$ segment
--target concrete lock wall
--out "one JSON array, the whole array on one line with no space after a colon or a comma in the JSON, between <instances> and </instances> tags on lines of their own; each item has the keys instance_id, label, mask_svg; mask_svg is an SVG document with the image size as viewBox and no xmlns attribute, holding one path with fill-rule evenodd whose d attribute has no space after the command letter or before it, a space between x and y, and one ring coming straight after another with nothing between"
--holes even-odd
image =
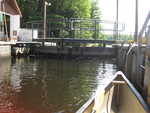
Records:
<instances>
[{"instance_id":1,"label":"concrete lock wall","mask_svg":"<svg viewBox=\"0 0 150 113\"><path fill-rule=\"evenodd\" d=\"M107 48L91 47L65 47L61 48L49 46L49 47L47 46L43 46L45 47L38 47L34 48L34 52L36 53L47 54L56 54L54 55L60 54L64 55L77 56L105 56L114 57L115 55L115 48Z\"/></svg>"},{"instance_id":2,"label":"concrete lock wall","mask_svg":"<svg viewBox=\"0 0 150 113\"><path fill-rule=\"evenodd\" d=\"M11 46L9 45L0 45L0 57L10 57L11 55Z\"/></svg>"}]
</instances>

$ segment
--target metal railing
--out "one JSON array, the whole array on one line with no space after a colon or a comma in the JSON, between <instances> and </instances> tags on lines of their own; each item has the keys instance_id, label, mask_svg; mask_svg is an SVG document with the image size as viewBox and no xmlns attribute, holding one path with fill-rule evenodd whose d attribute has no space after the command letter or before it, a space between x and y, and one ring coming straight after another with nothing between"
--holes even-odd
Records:
<instances>
[{"instance_id":1,"label":"metal railing","mask_svg":"<svg viewBox=\"0 0 150 113\"><path fill-rule=\"evenodd\" d=\"M46 37L49 38L79 38L96 39L102 39L103 36L108 32L113 35L113 31L114 33L116 30L115 28L114 30L115 22L111 21L107 21L96 19L83 19L79 18L63 19L58 18L56 19L47 19L47 24L46 29L47 27L46 33ZM38 38L43 38L44 32L43 25L43 21L39 20L40 21L34 21L26 22L23 26L23 28L31 29L32 31L37 30L38 34ZM119 27L118 32L121 32L125 30L125 26L123 23L119 23L118 25Z\"/></svg>"}]
</instances>

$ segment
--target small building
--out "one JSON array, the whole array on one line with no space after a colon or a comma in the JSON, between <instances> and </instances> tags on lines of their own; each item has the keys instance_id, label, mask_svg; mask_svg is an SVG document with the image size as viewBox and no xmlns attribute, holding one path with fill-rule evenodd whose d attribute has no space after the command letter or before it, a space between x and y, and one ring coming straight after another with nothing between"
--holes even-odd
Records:
<instances>
[{"instance_id":1,"label":"small building","mask_svg":"<svg viewBox=\"0 0 150 113\"><path fill-rule=\"evenodd\" d=\"M17 0L0 0L0 40L6 41L13 40L17 40L19 34L20 26L20 18L22 15L19 7L16 1Z\"/></svg>"}]
</instances>

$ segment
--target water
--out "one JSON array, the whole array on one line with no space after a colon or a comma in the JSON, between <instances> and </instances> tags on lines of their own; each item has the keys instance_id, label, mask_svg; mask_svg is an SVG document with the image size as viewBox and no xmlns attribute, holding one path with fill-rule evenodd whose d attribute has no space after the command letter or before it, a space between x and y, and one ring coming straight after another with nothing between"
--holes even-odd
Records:
<instances>
[{"instance_id":1,"label":"water","mask_svg":"<svg viewBox=\"0 0 150 113\"><path fill-rule=\"evenodd\" d=\"M114 73L117 71L115 61L106 59L87 59L89 60L81 59L68 60L62 59L50 59L46 58L42 59L24 58L19 59L0 59L0 113L4 112L5 113L76 113L74 112L89 99L96 90L98 86L104 84L107 79L114 75Z\"/></svg>"}]
</instances>

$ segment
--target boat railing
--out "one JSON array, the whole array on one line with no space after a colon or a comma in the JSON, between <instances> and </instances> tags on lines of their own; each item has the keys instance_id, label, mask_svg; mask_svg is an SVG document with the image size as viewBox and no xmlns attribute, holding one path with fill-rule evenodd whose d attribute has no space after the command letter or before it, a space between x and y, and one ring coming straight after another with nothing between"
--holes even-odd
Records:
<instances>
[{"instance_id":1,"label":"boat railing","mask_svg":"<svg viewBox=\"0 0 150 113\"><path fill-rule=\"evenodd\" d=\"M108 94L108 98L111 94L112 97L114 89L111 90L113 91L109 91L111 88L117 85L127 85L128 87L131 91L134 96L139 103L144 109L147 113L150 113L150 110L148 106L141 95L140 94L133 85L120 70L119 72L117 72L107 84L102 88L97 89L100 90L95 92L97 93L93 96L92 97L89 101L84 104L76 113L98 113L97 111L97 107L96 105L99 100L103 102L99 102L101 105L102 108L103 105L102 104L104 101L104 99L103 98L106 93L107 92L109 92L109 94ZM110 111L111 107L111 103L112 99L110 96L109 100L105 99L107 100L105 101L110 101L109 104L109 105L104 106L108 108L105 109L108 111ZM92 105L90 104L93 103L93 105L94 103L93 108L91 112L85 112L86 108L87 108ZM107 103L108 104L107 102L105 104Z\"/></svg>"}]
</instances>

